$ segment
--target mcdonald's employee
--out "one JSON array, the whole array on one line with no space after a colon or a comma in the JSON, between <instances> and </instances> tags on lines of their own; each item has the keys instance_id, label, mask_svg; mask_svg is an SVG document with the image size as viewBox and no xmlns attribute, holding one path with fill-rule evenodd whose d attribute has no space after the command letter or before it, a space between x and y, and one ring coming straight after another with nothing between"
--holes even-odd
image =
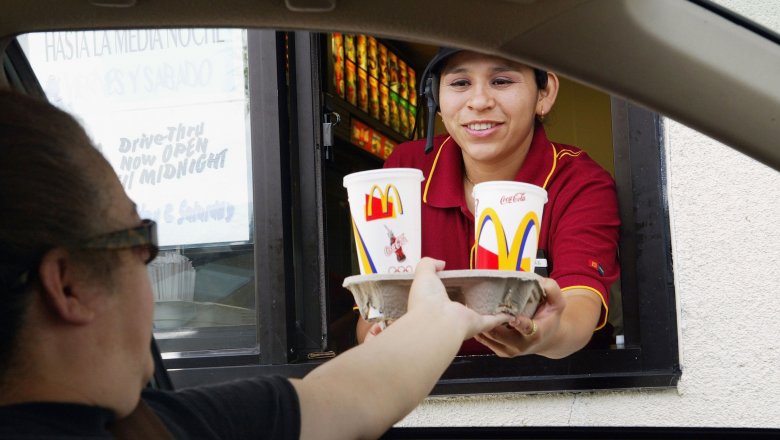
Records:
<instances>
[{"instance_id":1,"label":"mcdonald's employee","mask_svg":"<svg viewBox=\"0 0 780 440\"><path fill-rule=\"evenodd\" d=\"M428 138L399 145L385 163L385 167L408 167L420 169L424 173L422 211L422 255L444 260L448 270L470 268L470 255L475 239L473 185L486 181L511 180L530 183L544 188L548 193L540 231L539 246L545 253L553 282L545 282L546 300L531 319L518 316L507 326L497 327L464 343L460 354L495 353L503 358L536 353L551 358L564 357L584 347L607 320L609 287L620 276L617 255L619 224L615 185L610 175L578 148L553 142L547 138L542 122L555 103L560 81L555 74L498 57L443 47L431 61L422 76L420 90L426 99L429 111ZM358 341L382 330L360 319L357 328ZM433 116L438 109L448 134L433 137Z\"/></svg>"}]
</instances>

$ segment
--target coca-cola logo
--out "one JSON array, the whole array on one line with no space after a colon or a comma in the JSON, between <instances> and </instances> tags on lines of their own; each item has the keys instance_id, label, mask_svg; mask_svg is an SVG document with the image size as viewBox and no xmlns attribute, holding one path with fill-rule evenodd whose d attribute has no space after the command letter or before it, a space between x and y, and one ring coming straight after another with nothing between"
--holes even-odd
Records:
<instances>
[{"instance_id":1,"label":"coca-cola logo","mask_svg":"<svg viewBox=\"0 0 780 440\"><path fill-rule=\"evenodd\" d=\"M513 195L505 195L500 198L500 204L502 205L521 202L526 200L525 193L523 192L519 192Z\"/></svg>"},{"instance_id":2,"label":"coca-cola logo","mask_svg":"<svg viewBox=\"0 0 780 440\"><path fill-rule=\"evenodd\" d=\"M386 257L396 252L409 242L404 233L398 235L398 236L391 240L392 242L390 246L385 246L384 250Z\"/></svg>"}]
</instances>

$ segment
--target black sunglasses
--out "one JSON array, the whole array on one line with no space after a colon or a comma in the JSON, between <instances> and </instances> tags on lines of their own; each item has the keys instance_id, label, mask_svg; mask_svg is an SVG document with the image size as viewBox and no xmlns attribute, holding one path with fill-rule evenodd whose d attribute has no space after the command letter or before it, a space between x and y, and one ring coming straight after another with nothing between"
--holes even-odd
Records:
<instances>
[{"instance_id":1,"label":"black sunglasses","mask_svg":"<svg viewBox=\"0 0 780 440\"><path fill-rule=\"evenodd\" d=\"M145 262L147 265L158 255L159 251L157 236L157 226L155 221L148 219L144 219L140 226L113 232L94 237L84 242L79 246L81 249L96 250L112 250L129 249L144 246L148 247L149 251L149 256Z\"/></svg>"},{"instance_id":2,"label":"black sunglasses","mask_svg":"<svg viewBox=\"0 0 780 440\"><path fill-rule=\"evenodd\" d=\"M150 263L158 255L159 251L156 222L149 219L143 219L140 226L108 233L91 238L82 243L78 247L79 249L94 250L114 250L129 249L144 246L148 247L149 253L149 257L145 260L145 264ZM38 263L33 265L35 267L26 266L22 273L16 276L6 277L4 274L0 279L13 279L8 288L9 291L17 291L23 289L35 275ZM12 273L15 272L12 267L2 269L10 269Z\"/></svg>"}]
</instances>

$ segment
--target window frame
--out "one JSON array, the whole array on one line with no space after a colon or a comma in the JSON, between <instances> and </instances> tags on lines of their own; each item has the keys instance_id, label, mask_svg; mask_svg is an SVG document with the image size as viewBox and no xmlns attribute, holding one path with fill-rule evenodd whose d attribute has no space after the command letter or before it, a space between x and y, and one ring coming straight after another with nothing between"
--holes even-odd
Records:
<instances>
[{"instance_id":1,"label":"window frame","mask_svg":"<svg viewBox=\"0 0 780 440\"><path fill-rule=\"evenodd\" d=\"M625 321L625 349L586 349L559 360L530 356L507 359L490 356L461 356L456 358L433 389L432 395L478 394L508 392L534 393L639 388L670 388L676 386L681 375L677 339L677 325L668 212L665 202L666 178L662 118L658 115L613 96L612 101L613 134L615 153L615 172L622 225L620 251L623 274L621 283ZM170 372L176 386L187 386L260 374L279 374L291 377L302 377L322 362L317 361L276 365L249 365L207 369L187 369Z\"/></svg>"},{"instance_id":2,"label":"window frame","mask_svg":"<svg viewBox=\"0 0 780 440\"><path fill-rule=\"evenodd\" d=\"M431 394L438 395L507 392L549 392L636 388L667 388L676 386L681 374L679 359L669 217L666 204L666 172L662 120L661 116L618 98L611 97L615 170L621 221L620 258L621 262L625 345L623 349L586 349L558 361L534 355L505 360L494 356L458 356L438 382ZM309 362L292 359L289 364L228 367L221 371L177 371L173 376L178 384L195 385L209 378L226 379L255 374L280 374L293 377L302 377L322 362ZM310 173L312 165L321 170L322 158L320 131L315 129L316 135L313 144L298 143L297 151L302 159L309 154L309 162L300 168L301 192L309 194L300 199L315 200L321 216L322 196L321 177ZM327 320L325 284L321 284L318 293L301 294L296 288L296 299L320 304L323 320ZM306 41L309 45L304 53L316 53L316 34L296 33L295 42ZM312 108L322 108L321 93L312 93ZM309 86L308 71L298 75L297 85ZM307 107L305 93L297 94L298 109ZM314 261L311 250L306 255L296 248L300 260ZM298 115L298 122L304 117L307 124L318 119L312 114ZM316 262L327 262L327 254L320 249ZM305 67L307 58L296 53L295 59ZM323 325L322 340L327 341L327 329ZM307 60L316 64L317 58L313 56ZM318 242L321 247L324 239L320 234ZM312 73L324 88L321 78ZM320 58L320 68L325 69Z\"/></svg>"}]
</instances>

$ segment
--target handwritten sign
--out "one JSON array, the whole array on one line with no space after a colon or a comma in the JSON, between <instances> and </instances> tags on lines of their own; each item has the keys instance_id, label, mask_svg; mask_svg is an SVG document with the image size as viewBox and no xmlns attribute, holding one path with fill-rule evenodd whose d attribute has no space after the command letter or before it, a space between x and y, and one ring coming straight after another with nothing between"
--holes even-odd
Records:
<instances>
[{"instance_id":1,"label":"handwritten sign","mask_svg":"<svg viewBox=\"0 0 780 440\"><path fill-rule=\"evenodd\" d=\"M126 191L136 203L141 216L156 219L161 245L191 245L249 241L251 216L249 120L245 73L245 38L242 30L208 29L155 29L145 30L51 32L26 35L20 41L50 101L74 115L80 120L95 143L114 168Z\"/></svg>"}]
</instances>

